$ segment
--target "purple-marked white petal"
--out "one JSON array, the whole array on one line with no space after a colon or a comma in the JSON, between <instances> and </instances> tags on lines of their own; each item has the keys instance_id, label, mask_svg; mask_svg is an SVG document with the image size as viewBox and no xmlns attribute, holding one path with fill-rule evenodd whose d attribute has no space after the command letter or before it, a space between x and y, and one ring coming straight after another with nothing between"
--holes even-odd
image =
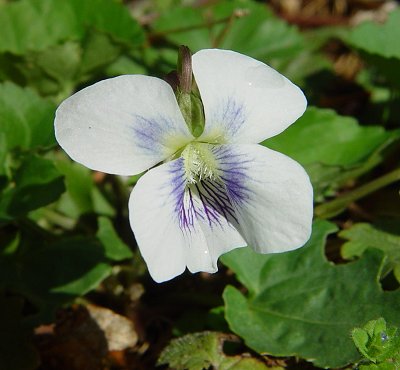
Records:
<instances>
[{"instance_id":1,"label":"purple-marked white petal","mask_svg":"<svg viewBox=\"0 0 400 370\"><path fill-rule=\"evenodd\" d=\"M304 169L295 161L284 155L259 145L249 144L242 144L238 145L225 145L217 147L214 151L219 167L222 172L221 178L227 184L227 192L231 199L231 203L235 206L235 213L238 224L238 230L249 245L256 251L260 253L271 253L288 251L301 247L310 238L313 212L313 190L308 176Z\"/></svg>"},{"instance_id":2,"label":"purple-marked white petal","mask_svg":"<svg viewBox=\"0 0 400 370\"><path fill-rule=\"evenodd\" d=\"M114 174L125 175L131 175L139 173L151 167L170 156L177 150L193 139L184 121L171 88L166 82L156 78L138 75L125 75L101 81L78 92L63 102L57 109L55 123L55 130L57 141L72 159L92 169Z\"/></svg>"},{"instance_id":3,"label":"purple-marked white petal","mask_svg":"<svg viewBox=\"0 0 400 370\"><path fill-rule=\"evenodd\" d=\"M218 142L257 143L267 138L277 135L298 119L304 113L307 102L301 90L287 79L269 66L250 57L229 50L206 49L193 54L193 72L199 88L204 107L206 124L201 140L211 142Z\"/></svg>"},{"instance_id":4,"label":"purple-marked white petal","mask_svg":"<svg viewBox=\"0 0 400 370\"><path fill-rule=\"evenodd\" d=\"M141 252L147 264L150 273L155 281L160 282L168 280L182 273L186 267L192 272L204 271L209 272L217 272L217 260L220 255L232 249L247 245L234 226L235 220L232 206L224 191L221 183L204 182L188 186L185 176L183 157L152 169L141 178L133 189L129 203L130 221Z\"/></svg>"}]
</instances>

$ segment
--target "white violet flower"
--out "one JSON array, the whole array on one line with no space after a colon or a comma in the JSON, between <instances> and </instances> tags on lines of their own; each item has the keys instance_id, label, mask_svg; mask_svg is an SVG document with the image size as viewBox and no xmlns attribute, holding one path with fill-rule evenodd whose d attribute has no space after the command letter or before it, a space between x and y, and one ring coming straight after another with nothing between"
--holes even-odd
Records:
<instances>
[{"instance_id":1,"label":"white violet flower","mask_svg":"<svg viewBox=\"0 0 400 370\"><path fill-rule=\"evenodd\" d=\"M265 64L244 55L228 50L209 49L199 51L192 56L192 68L204 109L204 131L197 137L193 135L182 114L172 88L162 79L140 75L125 75L101 81L78 92L63 102L57 109L55 127L57 141L72 159L94 170L120 175L135 175L147 170L134 187L129 200L129 219L139 247L153 279L158 282L166 281L184 272L186 267L192 272L216 272L218 256L236 248L248 245L258 253L274 253L292 250L300 247L310 238L312 217L312 188L308 175L298 163L284 155L257 144L283 131L304 113L307 102L301 90L286 78Z\"/></svg>"}]
</instances>

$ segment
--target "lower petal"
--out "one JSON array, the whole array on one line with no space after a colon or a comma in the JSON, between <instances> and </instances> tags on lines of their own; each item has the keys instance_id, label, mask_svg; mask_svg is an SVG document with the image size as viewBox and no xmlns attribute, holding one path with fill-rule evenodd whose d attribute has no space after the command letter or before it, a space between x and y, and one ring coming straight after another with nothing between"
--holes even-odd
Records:
<instances>
[{"instance_id":1,"label":"lower petal","mask_svg":"<svg viewBox=\"0 0 400 370\"><path fill-rule=\"evenodd\" d=\"M247 245L236 229L236 220L228 198L222 198L224 189L222 183L202 183L187 187L183 159L181 158L152 169L139 180L132 192L129 203L130 222L143 257L154 280L160 282L168 280L182 273L186 267L192 272L204 271L209 272L216 272L218 257L229 250Z\"/></svg>"}]
</instances>

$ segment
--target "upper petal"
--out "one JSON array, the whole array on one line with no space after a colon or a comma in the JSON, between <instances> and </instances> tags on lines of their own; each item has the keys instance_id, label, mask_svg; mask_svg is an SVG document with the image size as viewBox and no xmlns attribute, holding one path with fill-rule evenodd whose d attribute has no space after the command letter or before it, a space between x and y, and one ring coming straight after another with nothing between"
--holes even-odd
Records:
<instances>
[{"instance_id":1,"label":"upper petal","mask_svg":"<svg viewBox=\"0 0 400 370\"><path fill-rule=\"evenodd\" d=\"M258 143L283 131L304 113L307 103L304 95L300 89L286 78L267 65L252 58L233 51L213 49L205 49L194 54L192 59L194 75L199 88L204 107L206 123L201 139L206 141L225 142Z\"/></svg>"},{"instance_id":2,"label":"upper petal","mask_svg":"<svg viewBox=\"0 0 400 370\"><path fill-rule=\"evenodd\" d=\"M114 174L125 175L133 175L141 172L164 160L189 141L193 139L185 123L176 101L173 91L167 83L157 78L139 75L125 75L101 81L78 92L67 99L58 107L55 120L55 132L57 140L62 147L72 159L92 169Z\"/></svg>"},{"instance_id":3,"label":"upper petal","mask_svg":"<svg viewBox=\"0 0 400 370\"><path fill-rule=\"evenodd\" d=\"M150 273L155 281L160 282L168 280L182 273L186 267L192 272L202 271L211 272L217 271L217 260L220 255L232 249L247 245L234 226L235 220L230 213L233 211L223 194L224 188L219 188L217 184L208 184L207 190L202 184L187 186L183 158L175 160L154 168L140 178L133 190L129 202L129 212L130 222L142 255L146 262Z\"/></svg>"},{"instance_id":4,"label":"upper petal","mask_svg":"<svg viewBox=\"0 0 400 370\"><path fill-rule=\"evenodd\" d=\"M222 174L221 176L227 187L227 192L235 206L235 212L238 224L237 228L249 246L259 253L271 253L288 251L302 246L310 238L313 213L313 190L308 176L304 169L295 161L284 155L259 145L248 144L240 145L223 145L215 148L214 152Z\"/></svg>"}]
</instances>

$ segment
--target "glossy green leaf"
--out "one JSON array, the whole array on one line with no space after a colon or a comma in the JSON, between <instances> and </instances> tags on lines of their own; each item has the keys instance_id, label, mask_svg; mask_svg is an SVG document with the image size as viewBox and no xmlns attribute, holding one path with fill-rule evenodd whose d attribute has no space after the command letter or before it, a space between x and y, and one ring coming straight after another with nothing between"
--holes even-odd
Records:
<instances>
[{"instance_id":1,"label":"glossy green leaf","mask_svg":"<svg viewBox=\"0 0 400 370\"><path fill-rule=\"evenodd\" d=\"M105 253L106 257L114 261L120 261L125 259L132 258L133 254L129 247L122 241L116 232L112 223L109 218L103 217L99 217L98 222L98 231L96 235L103 245L105 249Z\"/></svg>"},{"instance_id":2,"label":"glossy green leaf","mask_svg":"<svg viewBox=\"0 0 400 370\"><path fill-rule=\"evenodd\" d=\"M385 274L393 269L400 271L400 235L397 235L368 223L357 223L350 228L340 232L339 236L349 241L343 244L341 251L343 258L350 259L361 256L367 249L372 247L382 250L388 258L386 268L382 271Z\"/></svg>"},{"instance_id":3,"label":"glossy green leaf","mask_svg":"<svg viewBox=\"0 0 400 370\"><path fill-rule=\"evenodd\" d=\"M312 237L305 246L295 251L273 255L260 255L247 248L234 250L223 257L222 261L236 273L237 277L249 291L246 296L234 287L228 286L224 292L226 318L232 330L244 339L247 345L260 353L267 353L279 356L299 356L308 360L321 367L341 367L358 359L359 355L352 345L349 334L354 326L361 325L374 318L384 316L390 323L400 324L397 308L400 304L400 292L383 292L377 281L377 276L383 262L382 255L376 250L371 250L358 261L344 265L335 265L327 261L324 255L324 247L327 236L336 230L336 226L324 221L318 221L314 224Z\"/></svg>"},{"instance_id":4,"label":"glossy green leaf","mask_svg":"<svg viewBox=\"0 0 400 370\"><path fill-rule=\"evenodd\" d=\"M55 106L48 101L41 98L28 88L22 88L8 82L0 84L0 118L1 122L0 129L0 136L5 141L7 149L12 149L18 147L24 149L39 147L46 147L55 144L53 124Z\"/></svg>"},{"instance_id":5,"label":"glossy green leaf","mask_svg":"<svg viewBox=\"0 0 400 370\"><path fill-rule=\"evenodd\" d=\"M0 44L0 52L8 51L17 54L23 54L29 51L35 51L42 50L68 40L78 40L84 37L88 29L93 28L107 33L131 46L136 46L142 44L144 35L139 25L130 15L127 8L112 0L89 0L85 1L75 0L22 0L0 6L0 23L2 27L2 36ZM29 32L26 31L29 24Z\"/></svg>"},{"instance_id":6,"label":"glossy green leaf","mask_svg":"<svg viewBox=\"0 0 400 370\"><path fill-rule=\"evenodd\" d=\"M261 370L272 369L254 358L238 356L229 356L225 355L222 348L224 342L232 340L229 336L221 333L213 332L202 332L187 335L172 340L170 344L164 349L159 358L158 365L169 364L170 367L177 370L201 370L210 368L222 370ZM272 370L279 370L283 368L276 367Z\"/></svg>"}]
</instances>

